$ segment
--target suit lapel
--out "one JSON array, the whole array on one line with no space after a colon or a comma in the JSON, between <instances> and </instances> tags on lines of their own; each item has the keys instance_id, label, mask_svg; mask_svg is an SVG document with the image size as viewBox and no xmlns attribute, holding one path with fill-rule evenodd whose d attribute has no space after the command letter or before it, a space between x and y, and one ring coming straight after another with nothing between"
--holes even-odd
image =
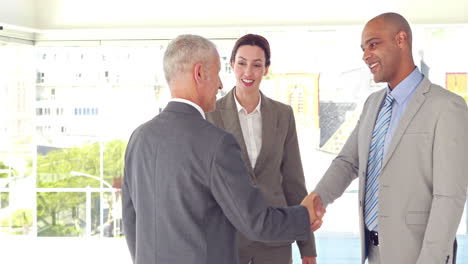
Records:
<instances>
[{"instance_id":1,"label":"suit lapel","mask_svg":"<svg viewBox=\"0 0 468 264\"><path fill-rule=\"evenodd\" d=\"M275 140L277 129L277 114L270 99L265 96L260 92L261 100L261 108L262 130L262 140L261 149L256 162L255 171L261 170L261 168L267 160L267 154L274 150L271 149L275 144ZM260 175L257 172L256 175Z\"/></svg>"},{"instance_id":2,"label":"suit lapel","mask_svg":"<svg viewBox=\"0 0 468 264\"><path fill-rule=\"evenodd\" d=\"M405 131L417 112L418 112L425 100L426 99L424 94L429 90L430 84L426 77L424 78L420 85L413 96L401 118L393 136L387 152L384 158L382 165L383 170L386 164L393 154Z\"/></svg>"},{"instance_id":3,"label":"suit lapel","mask_svg":"<svg viewBox=\"0 0 468 264\"><path fill-rule=\"evenodd\" d=\"M248 155L245 142L240 125L239 117L236 104L235 102L234 95L235 88L233 88L223 99L220 111L221 117L223 121L224 125L224 129L234 135L235 138L238 139L241 150L242 157L247 165L249 170L252 170L252 166Z\"/></svg>"}]
</instances>

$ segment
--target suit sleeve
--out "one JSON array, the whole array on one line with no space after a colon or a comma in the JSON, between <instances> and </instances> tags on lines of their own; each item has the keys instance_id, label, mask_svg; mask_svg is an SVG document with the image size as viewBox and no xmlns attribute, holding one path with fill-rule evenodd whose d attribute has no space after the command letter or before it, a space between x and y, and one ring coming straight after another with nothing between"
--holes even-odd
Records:
<instances>
[{"instance_id":1,"label":"suit sleeve","mask_svg":"<svg viewBox=\"0 0 468 264\"><path fill-rule=\"evenodd\" d=\"M467 134L468 130L468 113L465 101L458 97L442 107L444 108L439 117L436 125L433 146L433 198L428 223L426 229L421 252L416 264L441 263L445 263L447 256L451 256L453 252L448 252L450 247L453 243L460 220L463 212L466 199L468 178L468 138Z\"/></svg>"},{"instance_id":2,"label":"suit sleeve","mask_svg":"<svg viewBox=\"0 0 468 264\"><path fill-rule=\"evenodd\" d=\"M314 191L319 195L325 207L341 196L354 179L358 178L359 165L358 142L361 120L366 111L369 98L368 98L364 106L363 113L351 134L340 152L335 159L334 159L324 175L317 185Z\"/></svg>"},{"instance_id":3,"label":"suit sleeve","mask_svg":"<svg viewBox=\"0 0 468 264\"><path fill-rule=\"evenodd\" d=\"M122 218L124 234L133 262L135 262L136 246L136 215L134 205L132 201L131 194L131 189L129 185L130 177L128 174L128 170L127 165L124 170L124 175L122 187Z\"/></svg>"},{"instance_id":4,"label":"suit sleeve","mask_svg":"<svg viewBox=\"0 0 468 264\"><path fill-rule=\"evenodd\" d=\"M150 175L154 174L154 158L155 156L152 145L148 142L147 138L141 130L136 130L131 136L125 152L125 162L124 175L122 187L122 218L124 234L131 256L134 262L138 252L146 250L144 245L137 246L137 219L136 214L138 206L144 204L151 204L151 199L146 199L138 203L137 194L142 183L141 179L146 179L145 175Z\"/></svg>"},{"instance_id":5,"label":"suit sleeve","mask_svg":"<svg viewBox=\"0 0 468 264\"><path fill-rule=\"evenodd\" d=\"M298 139L296 130L294 114L292 108L288 106L289 119L287 136L285 141L281 167L281 173L283 177L282 187L288 205L299 205L308 193L305 185L305 181L298 142ZM311 239L307 241L297 241L298 246L300 251L301 257L308 256L317 256L314 235L311 231Z\"/></svg>"},{"instance_id":6,"label":"suit sleeve","mask_svg":"<svg viewBox=\"0 0 468 264\"><path fill-rule=\"evenodd\" d=\"M310 236L310 223L307 209L302 206L295 206L283 208L279 208L269 207L263 197L259 189L250 184L247 170L241 157L240 149L234 137L229 134L225 134L216 144L214 156L211 164L210 185L213 196L222 209L225 215L236 228L238 230L251 240L262 241L303 240L308 240Z\"/></svg>"}]
</instances>

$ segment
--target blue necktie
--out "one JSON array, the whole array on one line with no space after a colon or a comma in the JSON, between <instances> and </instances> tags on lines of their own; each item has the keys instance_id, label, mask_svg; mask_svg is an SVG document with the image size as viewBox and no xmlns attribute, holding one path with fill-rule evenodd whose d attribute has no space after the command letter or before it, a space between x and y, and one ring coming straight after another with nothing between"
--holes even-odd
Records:
<instances>
[{"instance_id":1,"label":"blue necktie","mask_svg":"<svg viewBox=\"0 0 468 264\"><path fill-rule=\"evenodd\" d=\"M377 118L372 136L367 167L367 176L365 190L365 204L364 217L367 228L371 231L377 231L378 223L377 219L378 215L378 196L379 182L378 177L381 172L384 150L385 137L390 123L392 111L392 104L394 100L393 96L388 92L384 104L379 113Z\"/></svg>"}]
</instances>

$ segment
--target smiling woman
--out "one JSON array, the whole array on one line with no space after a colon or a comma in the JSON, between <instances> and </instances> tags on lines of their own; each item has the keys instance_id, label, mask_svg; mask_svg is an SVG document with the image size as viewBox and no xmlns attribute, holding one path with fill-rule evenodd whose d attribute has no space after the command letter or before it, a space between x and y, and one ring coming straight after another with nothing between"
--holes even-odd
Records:
<instances>
[{"instance_id":1,"label":"smiling woman","mask_svg":"<svg viewBox=\"0 0 468 264\"><path fill-rule=\"evenodd\" d=\"M268 202L272 206L291 206L300 204L307 194L298 143L294 113L291 107L265 96L260 90L261 81L268 73L271 55L269 42L263 36L252 34L247 34L236 41L231 54L230 65L234 72L236 84L225 96L217 101L217 110L211 113L207 113L207 119L234 135L239 143L244 161L250 176L250 181L260 189ZM238 250L240 263L275 263L282 264L291 262L291 242L275 243L265 243L248 240L245 234L239 234ZM310 241L298 241L303 260L315 264L315 243L312 233Z\"/></svg>"}]
</instances>

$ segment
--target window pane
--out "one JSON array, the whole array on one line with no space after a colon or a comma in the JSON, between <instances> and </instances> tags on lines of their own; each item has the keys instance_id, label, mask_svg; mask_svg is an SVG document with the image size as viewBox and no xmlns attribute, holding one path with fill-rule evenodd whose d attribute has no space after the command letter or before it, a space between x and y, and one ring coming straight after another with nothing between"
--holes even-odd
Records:
<instances>
[{"instance_id":1,"label":"window pane","mask_svg":"<svg viewBox=\"0 0 468 264\"><path fill-rule=\"evenodd\" d=\"M4 234L15 235L33 235L35 200L34 196L33 157L35 153L33 139L35 130L33 122L36 111L34 104L35 99L34 51L32 46L0 42L0 171L0 237Z\"/></svg>"},{"instance_id":2,"label":"window pane","mask_svg":"<svg viewBox=\"0 0 468 264\"><path fill-rule=\"evenodd\" d=\"M37 236L54 237L59 237L64 236L71 237L82 236L86 230L86 207L88 196L82 192L37 192Z\"/></svg>"}]
</instances>

